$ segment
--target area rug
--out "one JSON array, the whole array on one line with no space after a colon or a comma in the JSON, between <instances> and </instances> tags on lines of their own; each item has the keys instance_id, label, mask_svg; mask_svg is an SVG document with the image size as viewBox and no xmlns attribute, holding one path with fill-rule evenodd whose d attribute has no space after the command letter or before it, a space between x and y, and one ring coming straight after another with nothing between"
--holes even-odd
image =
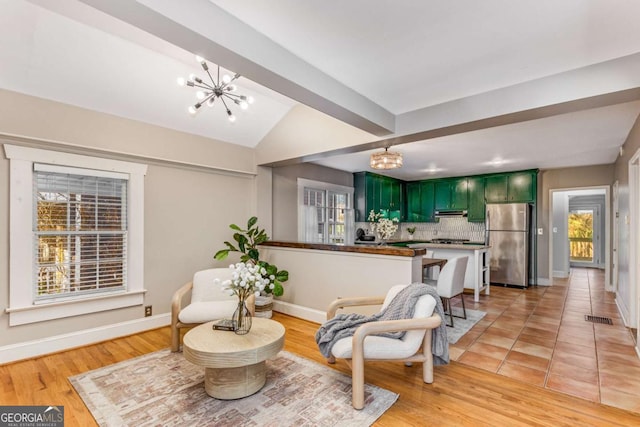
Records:
<instances>
[{"instance_id":1,"label":"area rug","mask_svg":"<svg viewBox=\"0 0 640 427\"><path fill-rule=\"evenodd\" d=\"M106 426L277 426L369 426L397 400L398 395L387 390L369 384L365 384L365 408L357 411L351 405L351 378L330 368L282 350L275 359L267 361L268 374L266 384L258 393L242 399L232 400L218 400L207 395L204 389L204 369L185 360L182 353L172 353L167 349L122 362L69 378L71 383L86 404L99 425Z\"/></svg>"},{"instance_id":2,"label":"area rug","mask_svg":"<svg viewBox=\"0 0 640 427\"><path fill-rule=\"evenodd\" d=\"M465 319L454 317L454 327L446 327L447 335L448 344L454 344L463 336L480 320L486 315L486 312L468 309L466 311L467 319ZM462 315L462 311L460 307L460 314L455 307L454 310L454 315ZM445 315L445 323L450 323L449 315Z\"/></svg>"}]
</instances>

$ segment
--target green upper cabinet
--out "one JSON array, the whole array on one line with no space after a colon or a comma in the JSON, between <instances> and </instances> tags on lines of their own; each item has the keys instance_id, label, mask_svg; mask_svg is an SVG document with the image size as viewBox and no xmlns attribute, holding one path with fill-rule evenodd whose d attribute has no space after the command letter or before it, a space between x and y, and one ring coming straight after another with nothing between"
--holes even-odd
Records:
<instances>
[{"instance_id":1,"label":"green upper cabinet","mask_svg":"<svg viewBox=\"0 0 640 427\"><path fill-rule=\"evenodd\" d=\"M467 178L457 178L453 179L440 180L435 183L435 210L452 210L467 209L468 205L468 188Z\"/></svg>"},{"instance_id":2,"label":"green upper cabinet","mask_svg":"<svg viewBox=\"0 0 640 427\"><path fill-rule=\"evenodd\" d=\"M487 203L493 203L508 202L508 197L507 192L508 186L507 179L507 175L497 175L493 176L489 176L485 178L485 198Z\"/></svg>"},{"instance_id":3,"label":"green upper cabinet","mask_svg":"<svg viewBox=\"0 0 640 427\"><path fill-rule=\"evenodd\" d=\"M468 215L467 220L470 222L484 222L485 218L485 212L486 208L485 203L485 179L482 177L467 177L468 191Z\"/></svg>"},{"instance_id":4,"label":"green upper cabinet","mask_svg":"<svg viewBox=\"0 0 640 427\"><path fill-rule=\"evenodd\" d=\"M509 202L533 202L536 198L536 179L537 173L533 171L525 171L523 172L519 172L513 173L508 176L508 198Z\"/></svg>"},{"instance_id":5,"label":"green upper cabinet","mask_svg":"<svg viewBox=\"0 0 640 427\"><path fill-rule=\"evenodd\" d=\"M406 195L407 203L406 220L409 222L435 222L434 209L434 185L433 181L415 181L406 183Z\"/></svg>"},{"instance_id":6,"label":"green upper cabinet","mask_svg":"<svg viewBox=\"0 0 640 427\"><path fill-rule=\"evenodd\" d=\"M526 171L488 176L485 179L485 197L487 203L522 202L535 202L536 196L536 182L537 170Z\"/></svg>"},{"instance_id":7,"label":"green upper cabinet","mask_svg":"<svg viewBox=\"0 0 640 427\"><path fill-rule=\"evenodd\" d=\"M392 219L396 218L400 221L404 220L404 182L395 179L367 172L358 172L354 174L354 188L355 222L366 222L370 211L383 212L384 216Z\"/></svg>"}]
</instances>

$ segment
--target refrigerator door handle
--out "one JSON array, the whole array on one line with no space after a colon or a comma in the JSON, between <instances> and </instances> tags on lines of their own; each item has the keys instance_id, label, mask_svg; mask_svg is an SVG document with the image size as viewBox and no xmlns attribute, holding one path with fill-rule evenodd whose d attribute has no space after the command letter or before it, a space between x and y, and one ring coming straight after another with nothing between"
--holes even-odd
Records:
<instances>
[{"instance_id":1,"label":"refrigerator door handle","mask_svg":"<svg viewBox=\"0 0 640 427\"><path fill-rule=\"evenodd\" d=\"M485 245L487 245L488 247L490 240L490 211L488 210L486 211L485 228Z\"/></svg>"}]
</instances>

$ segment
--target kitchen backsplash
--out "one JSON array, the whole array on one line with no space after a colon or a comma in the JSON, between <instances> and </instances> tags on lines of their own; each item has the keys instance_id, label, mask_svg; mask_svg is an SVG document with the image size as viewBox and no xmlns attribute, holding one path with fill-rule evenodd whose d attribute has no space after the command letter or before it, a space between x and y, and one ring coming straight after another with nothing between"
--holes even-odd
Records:
<instances>
[{"instance_id":1,"label":"kitchen backsplash","mask_svg":"<svg viewBox=\"0 0 640 427\"><path fill-rule=\"evenodd\" d=\"M415 227L414 240L431 240L435 238L444 238L467 239L473 242L485 242L485 223L469 223L465 217L453 217L451 218L440 218L439 223L401 223L393 239L408 240L410 236L406 228ZM367 230L371 233L369 222L356 222L355 227Z\"/></svg>"}]
</instances>

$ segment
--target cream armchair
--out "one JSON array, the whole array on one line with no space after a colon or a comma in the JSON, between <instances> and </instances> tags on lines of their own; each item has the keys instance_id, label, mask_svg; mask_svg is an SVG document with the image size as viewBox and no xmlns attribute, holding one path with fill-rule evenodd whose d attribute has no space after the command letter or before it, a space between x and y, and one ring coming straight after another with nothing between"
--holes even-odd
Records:
<instances>
[{"instance_id":1,"label":"cream armchair","mask_svg":"<svg viewBox=\"0 0 640 427\"><path fill-rule=\"evenodd\" d=\"M221 286L213 282L217 277L221 282L232 278L232 270L228 268L214 268L196 272L192 281L187 283L175 292L172 300L171 313L171 351L176 352L180 351L180 330L184 328L190 328L209 321L231 317L237 307L238 301L237 296L228 294L228 292L222 291ZM255 312L255 298L252 294L247 301L247 306L253 317ZM188 300L188 305L184 303Z\"/></svg>"},{"instance_id":2,"label":"cream armchair","mask_svg":"<svg viewBox=\"0 0 640 427\"><path fill-rule=\"evenodd\" d=\"M441 317L433 312L436 307L436 300L430 295L423 295L417 300L413 318L409 319L386 321L376 321L363 324L357 328L353 336L338 340L332 347L331 356L327 359L328 363L335 363L335 358L344 358L352 369L352 404L355 409L362 409L364 405L364 360L389 361L403 361L407 364L414 362L423 362L423 382L428 383L433 383L432 330L440 325L442 321ZM342 298L332 302L327 311L327 320L335 317L337 309L348 307L382 304L382 309L386 308L396 294L402 290L406 285L399 285L391 288L385 297L366 297ZM399 339L375 336L375 334L395 331L407 331L403 338Z\"/></svg>"}]
</instances>

